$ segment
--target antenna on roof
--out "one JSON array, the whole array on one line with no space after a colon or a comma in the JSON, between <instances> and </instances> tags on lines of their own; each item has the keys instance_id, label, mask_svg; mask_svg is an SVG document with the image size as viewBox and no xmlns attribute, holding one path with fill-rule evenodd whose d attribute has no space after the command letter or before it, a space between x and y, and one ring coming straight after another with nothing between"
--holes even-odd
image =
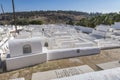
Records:
<instances>
[{"instance_id":1,"label":"antenna on roof","mask_svg":"<svg viewBox=\"0 0 120 80\"><path fill-rule=\"evenodd\" d=\"M19 33L17 29L16 22L16 18L15 11L14 0L12 0L12 3L13 11L14 23L15 29L17 33Z\"/></svg>"}]
</instances>

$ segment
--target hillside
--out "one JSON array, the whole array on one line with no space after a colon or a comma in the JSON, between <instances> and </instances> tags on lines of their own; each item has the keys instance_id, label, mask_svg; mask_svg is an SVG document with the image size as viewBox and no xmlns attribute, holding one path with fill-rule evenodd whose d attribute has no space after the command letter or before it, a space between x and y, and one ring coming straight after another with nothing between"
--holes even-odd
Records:
<instances>
[{"instance_id":1,"label":"hillside","mask_svg":"<svg viewBox=\"0 0 120 80\"><path fill-rule=\"evenodd\" d=\"M81 19L76 25L86 26L91 27L96 27L94 26L102 24L107 25L111 25L115 23L116 22L120 22L120 13L110 13L108 14L102 14L97 16L86 18Z\"/></svg>"},{"instance_id":2,"label":"hillside","mask_svg":"<svg viewBox=\"0 0 120 80\"><path fill-rule=\"evenodd\" d=\"M23 23L27 24L32 21L38 20L36 21L43 21L41 22L46 24L49 23L65 23L65 24L71 20L76 23L80 21L78 20L82 20L81 19L93 16L99 15L99 13L94 13L96 14L92 13L91 14L84 12L70 11L62 11L58 10L60 11L38 11L24 12L16 12L17 25L18 24L25 24ZM11 17L13 17L12 13L6 13L5 16L1 14L0 23L3 24L12 24L13 22L13 18Z\"/></svg>"}]
</instances>

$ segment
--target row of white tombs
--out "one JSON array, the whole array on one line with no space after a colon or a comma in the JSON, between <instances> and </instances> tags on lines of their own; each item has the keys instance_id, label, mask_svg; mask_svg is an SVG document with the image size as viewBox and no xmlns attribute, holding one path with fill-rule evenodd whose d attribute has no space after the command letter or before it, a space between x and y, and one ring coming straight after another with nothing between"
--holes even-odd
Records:
<instances>
[{"instance_id":1,"label":"row of white tombs","mask_svg":"<svg viewBox=\"0 0 120 80\"><path fill-rule=\"evenodd\" d=\"M54 60L59 59L73 57L84 56L89 55L96 54L100 53L100 49L96 46L97 47L93 46L87 47L69 48L63 49L58 49L48 50L47 48L48 44L44 44L47 46L45 47L43 47L41 41L41 39L39 38L32 38L28 39L17 39L11 40L7 43L9 43L9 52L6 56L8 57L6 58L5 59L0 61L0 66L3 71L9 71L22 68L29 66L30 66L42 63L50 60Z\"/></svg>"}]
</instances>

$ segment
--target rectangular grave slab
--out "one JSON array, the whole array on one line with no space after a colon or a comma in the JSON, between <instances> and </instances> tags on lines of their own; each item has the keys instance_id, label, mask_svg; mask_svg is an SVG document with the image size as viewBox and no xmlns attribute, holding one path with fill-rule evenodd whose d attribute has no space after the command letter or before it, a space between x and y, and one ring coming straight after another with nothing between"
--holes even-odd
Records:
<instances>
[{"instance_id":1,"label":"rectangular grave slab","mask_svg":"<svg viewBox=\"0 0 120 80\"><path fill-rule=\"evenodd\" d=\"M94 70L87 65L83 65L83 66L74 67L61 69L49 71L43 72L34 73L32 76L32 80L47 80L59 78L67 77L80 74L89 72L93 72Z\"/></svg>"},{"instance_id":2,"label":"rectangular grave slab","mask_svg":"<svg viewBox=\"0 0 120 80\"><path fill-rule=\"evenodd\" d=\"M50 79L53 80L120 80L120 68L113 68L115 69L101 70L103 71L92 72L78 75L68 77L55 79Z\"/></svg>"},{"instance_id":3,"label":"rectangular grave slab","mask_svg":"<svg viewBox=\"0 0 120 80\"><path fill-rule=\"evenodd\" d=\"M99 66L100 68L105 70L106 69L110 69L118 67L120 67L120 65L119 61L112 61L114 62L109 62L105 63L97 64L98 68Z\"/></svg>"},{"instance_id":4,"label":"rectangular grave slab","mask_svg":"<svg viewBox=\"0 0 120 80\"><path fill-rule=\"evenodd\" d=\"M23 78L17 78L15 79L8 79L11 80L26 80Z\"/></svg>"}]
</instances>

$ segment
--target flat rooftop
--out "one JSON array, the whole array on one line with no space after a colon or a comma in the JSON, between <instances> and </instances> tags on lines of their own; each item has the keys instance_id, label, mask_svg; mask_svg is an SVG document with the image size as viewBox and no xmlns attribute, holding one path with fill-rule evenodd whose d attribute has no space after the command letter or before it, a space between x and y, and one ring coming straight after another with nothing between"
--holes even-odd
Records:
<instances>
[{"instance_id":1,"label":"flat rooftop","mask_svg":"<svg viewBox=\"0 0 120 80\"><path fill-rule=\"evenodd\" d=\"M90 66L93 70L98 71L102 69L98 67L97 64L104 63L112 61L120 60L120 48L118 48L116 49L103 50L102 49L101 54L86 56L80 57L70 58L58 60L51 61L45 62L47 63L40 64L33 66L22 69L17 70L13 71L0 74L0 79L3 80L8 80L12 78L24 77L26 80L30 80L32 76L32 73L47 71L51 70L60 69L72 67L84 65L86 65Z\"/></svg>"}]
</instances>

